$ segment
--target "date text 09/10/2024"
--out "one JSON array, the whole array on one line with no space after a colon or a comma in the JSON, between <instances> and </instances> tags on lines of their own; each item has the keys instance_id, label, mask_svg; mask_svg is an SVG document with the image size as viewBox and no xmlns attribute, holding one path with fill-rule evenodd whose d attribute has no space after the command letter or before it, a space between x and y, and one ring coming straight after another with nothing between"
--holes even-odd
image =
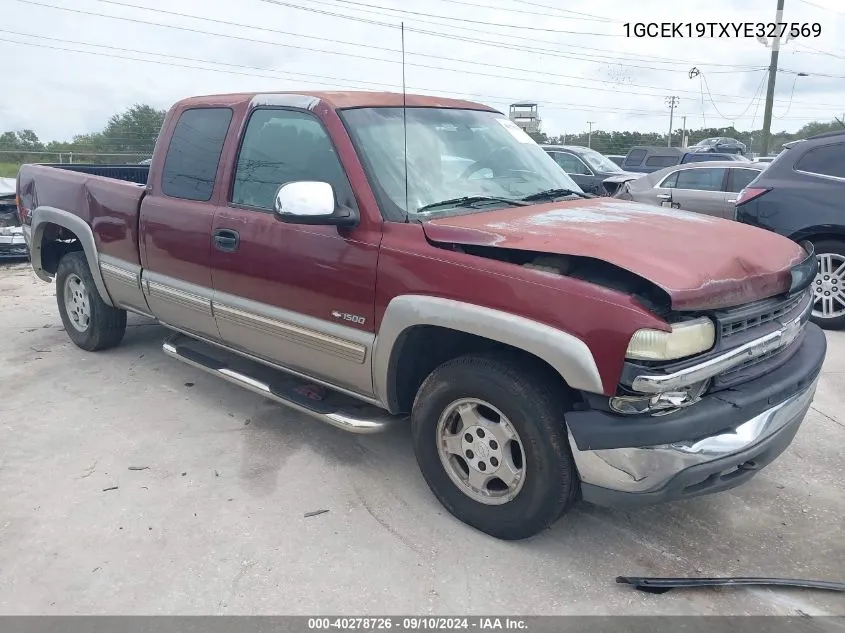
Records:
<instances>
[{"instance_id":1,"label":"date text 09/10/2024","mask_svg":"<svg viewBox=\"0 0 845 633\"><path fill-rule=\"evenodd\" d=\"M396 617L384 616L386 617L320 617L308 619L308 630L394 630L402 632L406 631L429 630L504 630L527 631L527 623L522 618L498 617L442 617L438 616Z\"/></svg>"},{"instance_id":2,"label":"date text 09/10/2024","mask_svg":"<svg viewBox=\"0 0 845 633\"><path fill-rule=\"evenodd\" d=\"M651 38L768 38L777 37L781 38L816 37L821 36L821 23L780 22L672 22L632 23L628 22L623 25L626 37Z\"/></svg>"}]
</instances>

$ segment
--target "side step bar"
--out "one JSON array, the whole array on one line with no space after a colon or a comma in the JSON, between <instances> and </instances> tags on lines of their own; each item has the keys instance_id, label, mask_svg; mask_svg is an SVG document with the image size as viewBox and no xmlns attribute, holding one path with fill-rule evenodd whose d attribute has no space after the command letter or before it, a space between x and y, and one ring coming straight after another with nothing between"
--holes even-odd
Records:
<instances>
[{"instance_id":1,"label":"side step bar","mask_svg":"<svg viewBox=\"0 0 845 633\"><path fill-rule=\"evenodd\" d=\"M297 391L296 387L307 386L307 382L289 378L276 371L242 359L226 360L228 354L182 334L176 334L165 340L162 347L164 354L286 406L347 431L359 434L381 433L405 417L391 415L386 411L333 391L331 397L316 401Z\"/></svg>"}]
</instances>

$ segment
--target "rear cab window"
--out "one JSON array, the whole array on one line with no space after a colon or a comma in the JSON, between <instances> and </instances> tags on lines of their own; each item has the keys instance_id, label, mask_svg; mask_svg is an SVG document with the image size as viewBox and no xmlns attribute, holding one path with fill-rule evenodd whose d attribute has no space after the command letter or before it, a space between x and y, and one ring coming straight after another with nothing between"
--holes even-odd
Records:
<instances>
[{"instance_id":1,"label":"rear cab window","mask_svg":"<svg viewBox=\"0 0 845 633\"><path fill-rule=\"evenodd\" d=\"M223 146L233 115L231 108L209 107L207 108L192 108L182 112L172 134L165 158L161 183L161 192L170 197L198 201L207 201L211 199Z\"/></svg>"},{"instance_id":2,"label":"rear cab window","mask_svg":"<svg viewBox=\"0 0 845 633\"><path fill-rule=\"evenodd\" d=\"M641 164L646 155L646 150L642 149L635 149L630 151L626 157L623 162L630 166L637 166Z\"/></svg>"},{"instance_id":3,"label":"rear cab window","mask_svg":"<svg viewBox=\"0 0 845 633\"><path fill-rule=\"evenodd\" d=\"M648 167L652 167L663 168L678 164L678 156L666 156L656 155L648 158L644 164Z\"/></svg>"}]
</instances>

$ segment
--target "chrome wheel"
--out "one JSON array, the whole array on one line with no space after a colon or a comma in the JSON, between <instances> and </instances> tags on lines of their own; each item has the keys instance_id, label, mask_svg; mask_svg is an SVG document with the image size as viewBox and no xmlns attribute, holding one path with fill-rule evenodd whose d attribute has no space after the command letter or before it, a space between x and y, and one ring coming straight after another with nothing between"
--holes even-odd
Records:
<instances>
[{"instance_id":1,"label":"chrome wheel","mask_svg":"<svg viewBox=\"0 0 845 633\"><path fill-rule=\"evenodd\" d=\"M817 254L818 264L818 271L814 280L814 302L812 316L820 319L831 319L845 315L845 256L835 253Z\"/></svg>"},{"instance_id":2,"label":"chrome wheel","mask_svg":"<svg viewBox=\"0 0 845 633\"><path fill-rule=\"evenodd\" d=\"M63 293L66 311L72 325L78 332L84 332L88 329L91 319L91 303L89 294L81 278L75 274L70 274L65 280Z\"/></svg>"},{"instance_id":3,"label":"chrome wheel","mask_svg":"<svg viewBox=\"0 0 845 633\"><path fill-rule=\"evenodd\" d=\"M478 502L489 505L499 505L512 501L523 487L526 473L523 446L515 428L503 413L483 400L467 398L455 401L445 408L438 421L436 433L437 447L441 462L451 480L463 493Z\"/></svg>"}]
</instances>

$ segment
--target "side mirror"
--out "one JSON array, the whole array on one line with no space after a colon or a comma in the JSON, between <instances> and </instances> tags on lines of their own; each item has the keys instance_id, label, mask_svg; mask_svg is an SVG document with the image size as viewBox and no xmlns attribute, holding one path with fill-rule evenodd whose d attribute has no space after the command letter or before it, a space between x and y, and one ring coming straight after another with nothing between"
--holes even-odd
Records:
<instances>
[{"instance_id":1,"label":"side mirror","mask_svg":"<svg viewBox=\"0 0 845 633\"><path fill-rule=\"evenodd\" d=\"M277 218L286 223L316 225L354 226L359 220L357 212L353 209L336 204L334 192L331 184L325 182L311 181L298 181L284 184L277 191L274 204L274 210Z\"/></svg>"}]
</instances>

